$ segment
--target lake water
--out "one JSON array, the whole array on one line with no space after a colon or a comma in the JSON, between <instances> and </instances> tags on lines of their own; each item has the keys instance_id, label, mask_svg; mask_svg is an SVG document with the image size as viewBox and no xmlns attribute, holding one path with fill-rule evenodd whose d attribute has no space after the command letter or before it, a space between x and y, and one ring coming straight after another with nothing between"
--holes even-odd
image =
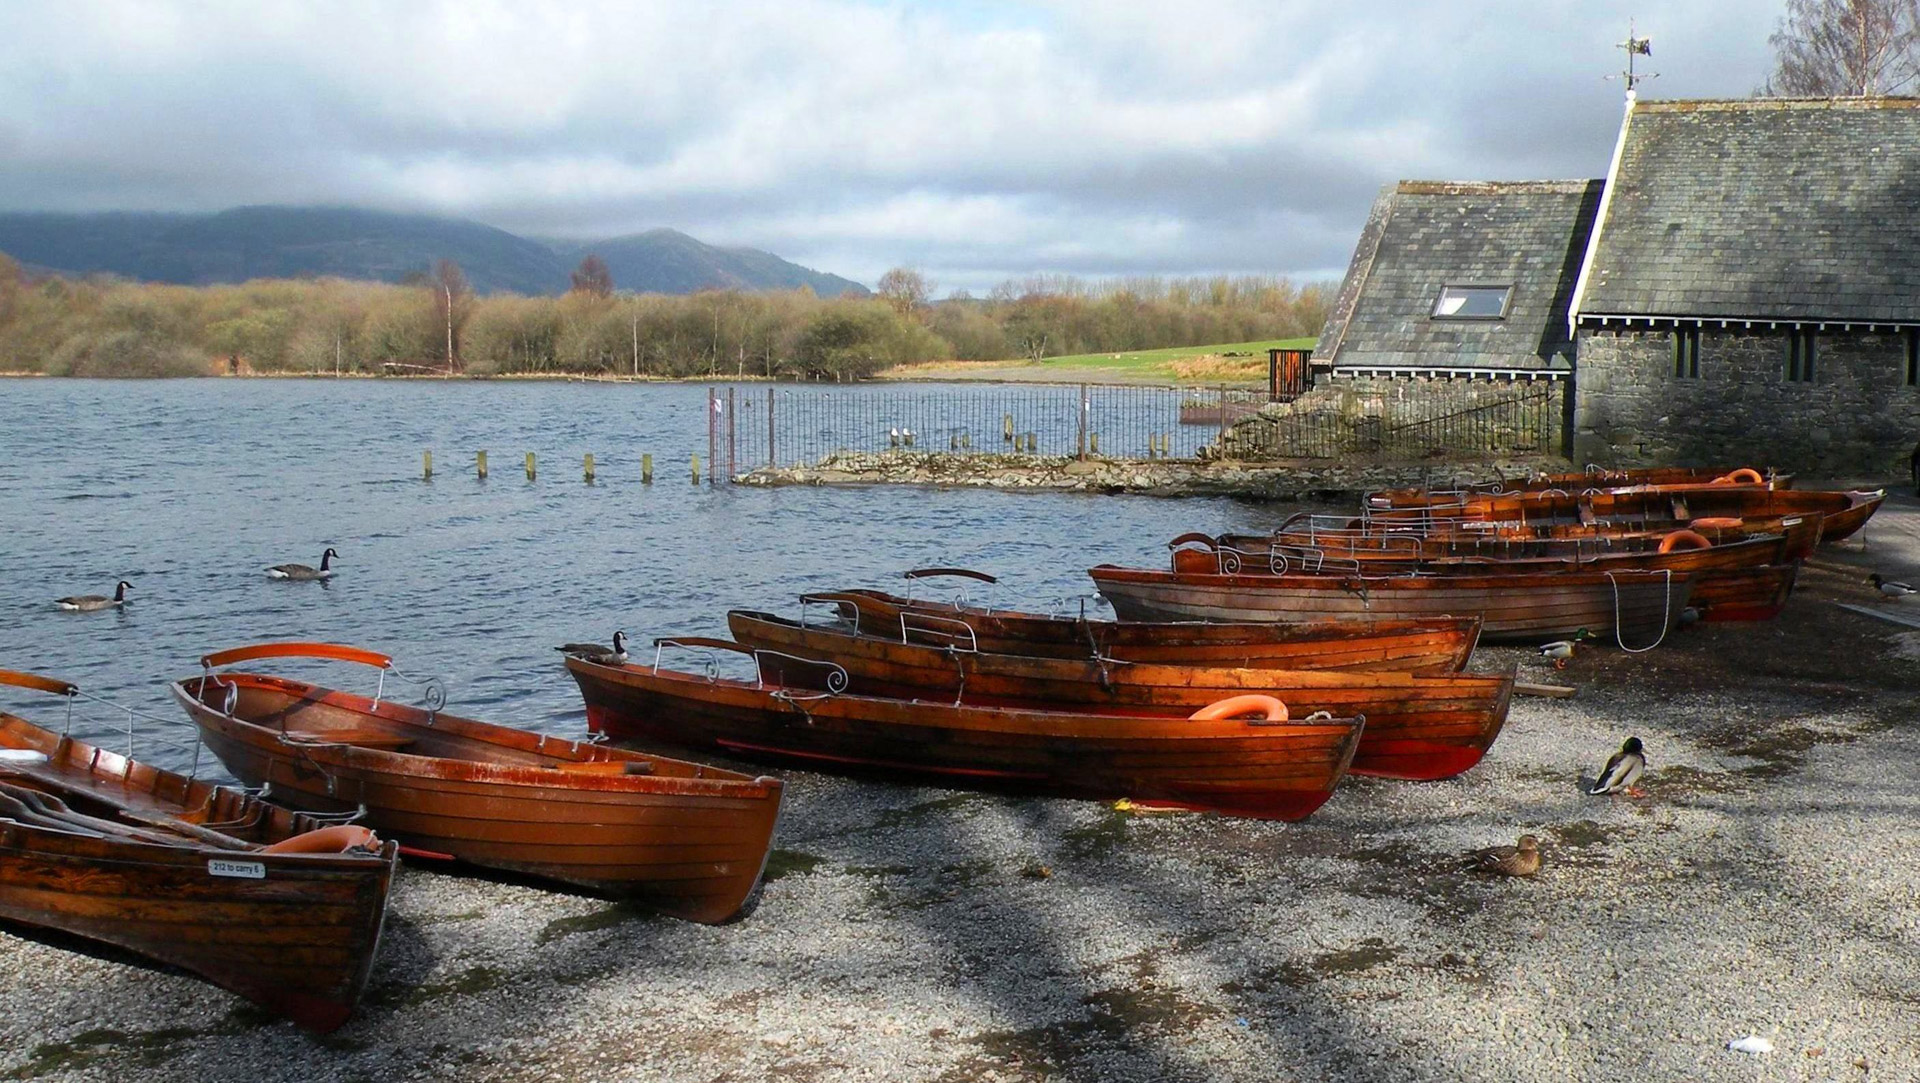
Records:
<instances>
[{"instance_id":1,"label":"lake water","mask_svg":"<svg viewBox=\"0 0 1920 1083\"><path fill-rule=\"evenodd\" d=\"M658 634L723 634L729 607L795 612L801 591L899 584L902 569L957 564L1001 575L998 603L1035 605L1091 590L1083 569L1102 560L1160 565L1166 539L1186 530L1260 529L1284 509L1234 501L955 490L692 487L687 455L706 451L705 386L275 380L87 381L0 379L0 667L57 675L101 696L171 720L183 717L164 691L168 680L195 673L202 653L264 639L344 641L389 653L406 674L443 680L452 712L574 737L585 731L579 695L551 646L568 640L605 640L619 627L642 645ZM347 665L274 661L261 668L370 692L373 671ZM327 584L273 582L263 569L282 562L316 564L327 545L339 549L338 577ZM127 608L92 615L61 612L51 602L65 594L109 594L120 577L135 584ZM0 707L55 726L64 715L56 698L0 688ZM116 732L126 716L83 703L75 735ZM185 763L184 752L140 743L136 754L170 767ZM493 476L480 482L471 468L475 450L488 449ZM640 455L654 454L656 483L640 483ZM580 458L595 454L598 482L582 484ZM540 476L529 483L521 464L525 451L537 452ZM436 478L420 480L421 451L435 452ZM417 702L417 688L389 682L402 701Z\"/></svg>"}]
</instances>

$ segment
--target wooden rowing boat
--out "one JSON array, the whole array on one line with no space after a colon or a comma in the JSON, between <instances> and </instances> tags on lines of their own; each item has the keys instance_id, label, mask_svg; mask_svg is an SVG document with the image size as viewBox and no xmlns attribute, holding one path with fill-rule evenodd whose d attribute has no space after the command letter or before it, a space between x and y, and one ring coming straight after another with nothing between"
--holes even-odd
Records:
<instances>
[{"instance_id":1,"label":"wooden rowing boat","mask_svg":"<svg viewBox=\"0 0 1920 1083\"><path fill-rule=\"evenodd\" d=\"M949 786L1098 799L1127 798L1251 817L1293 820L1305 817L1328 799L1354 756L1365 720L1354 718L1273 722L1232 717L1201 719L1180 714L1130 715L965 705L846 694L846 671L828 665L827 692L795 688L772 682L763 666L756 680L735 680L662 668L660 664L609 666L570 656L566 664L581 688L591 729L615 738L659 741L826 770L864 773ZM656 649L671 646L766 656L731 642L697 637L656 640Z\"/></svg>"},{"instance_id":2,"label":"wooden rowing boat","mask_svg":"<svg viewBox=\"0 0 1920 1083\"><path fill-rule=\"evenodd\" d=\"M1886 491L1776 490L1758 486L1708 484L1657 486L1578 493L1467 494L1457 501L1421 506L1367 510L1356 525L1372 530L1387 529L1502 532L1522 535L1542 529L1577 523L1604 531L1623 529L1666 530L1690 526L1698 519L1718 520L1769 521L1796 516L1821 516L1821 542L1840 540L1859 530L1883 502Z\"/></svg>"},{"instance_id":3,"label":"wooden rowing boat","mask_svg":"<svg viewBox=\"0 0 1920 1083\"><path fill-rule=\"evenodd\" d=\"M36 726L23 718L0 711L0 918L82 937L189 971L316 1032L332 1031L346 1021L368 980L379 942L397 849L360 828L345 830L226 788L168 772ZM75 696L75 685L33 675L0 670L0 683Z\"/></svg>"},{"instance_id":4,"label":"wooden rowing boat","mask_svg":"<svg viewBox=\"0 0 1920 1083\"><path fill-rule=\"evenodd\" d=\"M1571 635L1582 629L1616 636L1626 645L1638 647L1662 640L1682 617L1694 583L1685 572L1631 570L1493 575L1259 575L1162 571L1101 565L1088 572L1122 620L1318 620L1373 616L1403 618L1442 615L1479 615L1483 620L1483 635L1489 642L1534 642Z\"/></svg>"},{"instance_id":5,"label":"wooden rowing boat","mask_svg":"<svg viewBox=\"0 0 1920 1083\"><path fill-rule=\"evenodd\" d=\"M1601 469L1596 467L1582 472L1531 475L1525 478L1459 485L1444 489L1413 487L1377 491L1366 495L1366 506L1379 508L1424 506L1434 503L1449 503L1466 494L1495 494L1541 492L1557 490L1567 492L1655 485L1693 485L1713 483L1717 478L1734 476L1743 472L1724 468L1665 467L1649 468ZM1792 489L1794 475L1750 470L1751 483L1775 489Z\"/></svg>"},{"instance_id":6,"label":"wooden rowing boat","mask_svg":"<svg viewBox=\"0 0 1920 1083\"><path fill-rule=\"evenodd\" d=\"M995 609L912 599L877 591L855 590L804 595L802 602L831 604L859 632L940 645L961 634L983 651L1061 658L1106 658L1118 661L1256 668L1371 670L1419 672L1456 672L1464 669L1479 638L1480 621L1472 616L1397 620L1365 618L1294 623L1213 623L1201 621L1119 622Z\"/></svg>"},{"instance_id":7,"label":"wooden rowing boat","mask_svg":"<svg viewBox=\"0 0 1920 1083\"><path fill-rule=\"evenodd\" d=\"M731 634L743 645L764 650L761 663L777 684L819 688L831 672L814 662L787 665L785 658L801 657L834 663L849 676L848 691L901 698L940 695L960 703L1116 713L1187 713L1233 695L1256 692L1277 697L1299 714L1323 710L1338 716L1362 715L1367 721L1351 769L1354 773L1413 779L1452 778L1479 761L1504 724L1513 688L1512 675L1431 674L1329 670L1243 669L1024 656L980 651L964 639L938 646L860 634L845 626L809 624L739 609L727 614Z\"/></svg>"},{"instance_id":8,"label":"wooden rowing boat","mask_svg":"<svg viewBox=\"0 0 1920 1083\"><path fill-rule=\"evenodd\" d=\"M1817 538L1818 516L1795 521L1808 528L1795 535L1756 535L1717 545L1697 532L1675 531L1653 544L1648 539L1582 547L1553 542L1512 543L1460 542L1401 536L1323 537L1320 547L1296 546L1265 536L1188 534L1171 540L1173 570L1257 574L1418 574L1442 576L1465 575L1546 574L1569 571L1670 570L1694 576L1690 603L1706 621L1770 619L1784 606L1798 567L1793 551ZM1695 547L1668 546L1682 538Z\"/></svg>"},{"instance_id":9,"label":"wooden rowing boat","mask_svg":"<svg viewBox=\"0 0 1920 1083\"><path fill-rule=\"evenodd\" d=\"M215 670L254 659L300 657L365 663L388 672L392 659L375 652L330 644L278 643L239 648L206 656L201 676L174 682L173 694L200 729L204 742L234 775L250 785L270 785L273 800L308 809L363 812L365 822L401 841L409 855L437 856L565 884L591 893L634 899L675 917L711 924L733 919L748 905L762 872L780 807L782 784L777 780L500 726L265 675Z\"/></svg>"}]
</instances>

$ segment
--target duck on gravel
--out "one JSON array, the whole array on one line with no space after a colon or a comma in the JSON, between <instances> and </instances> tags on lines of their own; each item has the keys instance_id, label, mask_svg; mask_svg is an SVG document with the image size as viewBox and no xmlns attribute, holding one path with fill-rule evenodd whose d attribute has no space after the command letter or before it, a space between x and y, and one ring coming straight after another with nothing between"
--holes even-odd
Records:
<instances>
[{"instance_id":1,"label":"duck on gravel","mask_svg":"<svg viewBox=\"0 0 1920 1083\"><path fill-rule=\"evenodd\" d=\"M1870 581L1882 595L1890 599L1897 600L1920 592L1919 588L1904 582L1886 579L1876 572L1869 577Z\"/></svg>"},{"instance_id":2,"label":"duck on gravel","mask_svg":"<svg viewBox=\"0 0 1920 1083\"><path fill-rule=\"evenodd\" d=\"M1552 661L1556 669L1564 669L1574 654L1578 643L1592 637L1592 633L1582 627L1568 640L1554 641L1539 646L1539 652L1542 657Z\"/></svg>"},{"instance_id":3,"label":"duck on gravel","mask_svg":"<svg viewBox=\"0 0 1920 1083\"><path fill-rule=\"evenodd\" d=\"M306 581L330 579L335 573L330 564L331 560L338 557L337 551L330 547L324 551L319 568L293 563L272 566L265 571L269 578L284 580L299 580Z\"/></svg>"},{"instance_id":4,"label":"duck on gravel","mask_svg":"<svg viewBox=\"0 0 1920 1083\"><path fill-rule=\"evenodd\" d=\"M1630 796L1641 796L1641 792L1633 785L1645 770L1646 762L1642 741L1636 737L1629 737L1615 754L1609 759L1589 793L1595 795L1611 794L1623 791Z\"/></svg>"},{"instance_id":5,"label":"duck on gravel","mask_svg":"<svg viewBox=\"0 0 1920 1083\"><path fill-rule=\"evenodd\" d=\"M564 654L602 665L620 665L626 663L628 658L623 631L616 631L613 635L611 648L597 643L568 643L554 648Z\"/></svg>"},{"instance_id":6,"label":"duck on gravel","mask_svg":"<svg viewBox=\"0 0 1920 1083\"><path fill-rule=\"evenodd\" d=\"M1492 847L1475 852L1473 867L1477 871L1493 875L1528 878L1535 876L1541 867L1541 856L1537 837L1530 834L1520 835L1516 845Z\"/></svg>"},{"instance_id":7,"label":"duck on gravel","mask_svg":"<svg viewBox=\"0 0 1920 1083\"><path fill-rule=\"evenodd\" d=\"M55 603L57 607L63 610L75 612L94 612L123 606L126 600L126 592L131 586L130 582L121 579L117 585L114 593L111 597L100 595L70 596L58 599Z\"/></svg>"}]
</instances>

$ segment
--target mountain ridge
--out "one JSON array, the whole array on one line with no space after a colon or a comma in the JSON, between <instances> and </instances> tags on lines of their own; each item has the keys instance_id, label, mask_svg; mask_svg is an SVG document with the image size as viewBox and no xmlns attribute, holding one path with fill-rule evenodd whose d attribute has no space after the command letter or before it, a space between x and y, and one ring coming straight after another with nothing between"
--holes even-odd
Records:
<instances>
[{"instance_id":1,"label":"mountain ridge","mask_svg":"<svg viewBox=\"0 0 1920 1083\"><path fill-rule=\"evenodd\" d=\"M336 277L393 282L427 270L442 257L459 264L477 291L554 294L567 290L572 272L587 254L597 254L609 264L617 290L681 294L707 289L769 290L808 287L825 296L870 292L858 282L798 265L763 250L709 245L677 230L660 228L589 243L539 241L467 219L342 207L257 205L204 214L168 212L104 212L89 214L0 211L0 250L23 264L71 274L107 273L143 281L191 285L229 283L258 278Z\"/></svg>"}]
</instances>

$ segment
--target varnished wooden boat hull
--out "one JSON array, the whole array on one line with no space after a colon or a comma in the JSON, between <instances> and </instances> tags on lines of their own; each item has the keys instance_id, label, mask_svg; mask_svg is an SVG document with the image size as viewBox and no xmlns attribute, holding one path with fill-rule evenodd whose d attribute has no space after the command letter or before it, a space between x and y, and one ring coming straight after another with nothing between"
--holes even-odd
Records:
<instances>
[{"instance_id":1,"label":"varnished wooden boat hull","mask_svg":"<svg viewBox=\"0 0 1920 1083\"><path fill-rule=\"evenodd\" d=\"M764 867L782 796L780 781L534 734L391 703L268 676L224 673L219 679L240 689L233 717L222 712L224 688L192 678L174 683L174 695L199 727L206 745L236 777L251 785L270 784L274 801L326 812L365 809L363 822L417 851L563 884L596 894L633 899L667 914L698 922L719 923L737 916L750 898ZM403 751L282 737L283 728L300 733L363 732L370 727L413 738ZM562 765L623 762L646 763L653 774L573 774Z\"/></svg>"},{"instance_id":2,"label":"varnished wooden boat hull","mask_svg":"<svg viewBox=\"0 0 1920 1083\"><path fill-rule=\"evenodd\" d=\"M1462 522L1475 521L1523 530L1566 523L1648 529L1684 526L1697 518L1730 518L1768 520L1817 514L1822 517L1821 539L1824 543L1844 539L1861 528L1884 500L1885 492L1829 492L1814 490L1776 490L1758 486L1675 485L1620 489L1588 493L1479 494L1466 496L1456 504L1370 510L1365 520L1370 528L1393 527L1460 529Z\"/></svg>"},{"instance_id":3,"label":"varnished wooden boat hull","mask_svg":"<svg viewBox=\"0 0 1920 1083\"><path fill-rule=\"evenodd\" d=\"M1089 572L1122 619L1159 620L1195 619L1236 621L1322 619L1373 615L1404 617L1450 614L1479 615L1483 620L1483 636L1490 642L1538 643L1586 629L1596 634L1619 633L1631 647L1653 642L1672 629L1687 606L1693 580L1684 573L1626 571L1597 573L1571 572L1544 575L1347 577L1296 575L1218 575L1132 569L1101 565Z\"/></svg>"},{"instance_id":4,"label":"varnished wooden boat hull","mask_svg":"<svg viewBox=\"0 0 1920 1083\"><path fill-rule=\"evenodd\" d=\"M1349 567L1360 566L1369 574L1390 575L1416 572L1434 576L1486 576L1629 570L1685 572L1694 578L1690 604L1706 619L1718 621L1764 619L1778 613L1793 580L1791 549L1811 545L1817 537L1819 517L1807 517L1794 535L1765 535L1699 549L1678 549L1664 553L1649 545L1618 551L1599 550L1576 559L1541 556L1460 555L1479 552L1495 554L1509 547L1496 544L1449 547L1441 555L1408 557L1409 546L1356 544L1324 545L1317 552ZM1272 569L1300 566L1300 549L1270 543L1264 552L1255 548L1268 540L1259 536L1226 535L1216 540L1214 550L1187 548L1174 551L1173 567L1177 571L1210 572L1227 566L1248 574L1270 574Z\"/></svg>"},{"instance_id":5,"label":"varnished wooden boat hull","mask_svg":"<svg viewBox=\"0 0 1920 1083\"><path fill-rule=\"evenodd\" d=\"M1123 713L1185 714L1235 694L1260 693L1281 698L1295 718L1322 710L1342 718L1361 714L1367 721L1351 769L1354 773L1423 780L1451 777L1479 762L1505 722L1513 685L1512 676L1225 668L1051 658L964 651L865 636L828 627L808 627L765 614L736 610L727 615L734 638L746 646L839 664L850 677L848 691L863 695L940 698L972 704ZM815 664L789 664L778 654L764 654L759 663L774 683L823 688L827 670Z\"/></svg>"},{"instance_id":6,"label":"varnished wooden boat hull","mask_svg":"<svg viewBox=\"0 0 1920 1083\"><path fill-rule=\"evenodd\" d=\"M1182 717L1117 715L967 706L858 696L805 693L640 666L609 667L570 657L567 664L583 692L590 728L616 738L655 741L795 764L818 770L852 772L952 786L1093 799L1130 798L1260 818L1293 820L1305 817L1327 800L1353 758L1363 728L1360 719L1269 726L1241 720L1196 721Z\"/></svg>"},{"instance_id":7,"label":"varnished wooden boat hull","mask_svg":"<svg viewBox=\"0 0 1920 1083\"><path fill-rule=\"evenodd\" d=\"M1553 491L1578 492L1587 490L1656 485L1704 485L1729 473L1729 468L1658 467L1602 470L1544 475L1459 486L1444 490L1406 488L1376 491L1367 495L1367 505L1378 508L1423 506L1457 499L1464 494L1505 494ZM1793 487L1794 475L1774 474L1764 477L1763 486L1774 489L1789 489Z\"/></svg>"},{"instance_id":8,"label":"varnished wooden boat hull","mask_svg":"<svg viewBox=\"0 0 1920 1083\"><path fill-rule=\"evenodd\" d=\"M1464 669L1480 636L1479 620L1471 616L1397 620L1368 618L1298 623L1120 622L972 607L909 599L877 591L859 590L809 596L835 602L860 631L878 636L902 637L902 616L911 613L903 635L912 641L940 645L960 637L984 652L1084 659L1097 656L1129 662L1257 668L1456 672ZM941 622L957 620L966 626L964 631Z\"/></svg>"},{"instance_id":9,"label":"varnished wooden boat hull","mask_svg":"<svg viewBox=\"0 0 1920 1083\"><path fill-rule=\"evenodd\" d=\"M182 836L178 844L81 834L0 820L0 918L108 944L186 970L319 1033L344 1024L367 983L379 942L397 850L390 842L378 853L273 854L224 848ZM78 810L106 800L219 830L241 842L272 843L321 827L315 821L233 791L166 772L40 729L21 718L0 713L0 747L37 750L50 758L40 766L0 765L0 779L57 796Z\"/></svg>"}]
</instances>

